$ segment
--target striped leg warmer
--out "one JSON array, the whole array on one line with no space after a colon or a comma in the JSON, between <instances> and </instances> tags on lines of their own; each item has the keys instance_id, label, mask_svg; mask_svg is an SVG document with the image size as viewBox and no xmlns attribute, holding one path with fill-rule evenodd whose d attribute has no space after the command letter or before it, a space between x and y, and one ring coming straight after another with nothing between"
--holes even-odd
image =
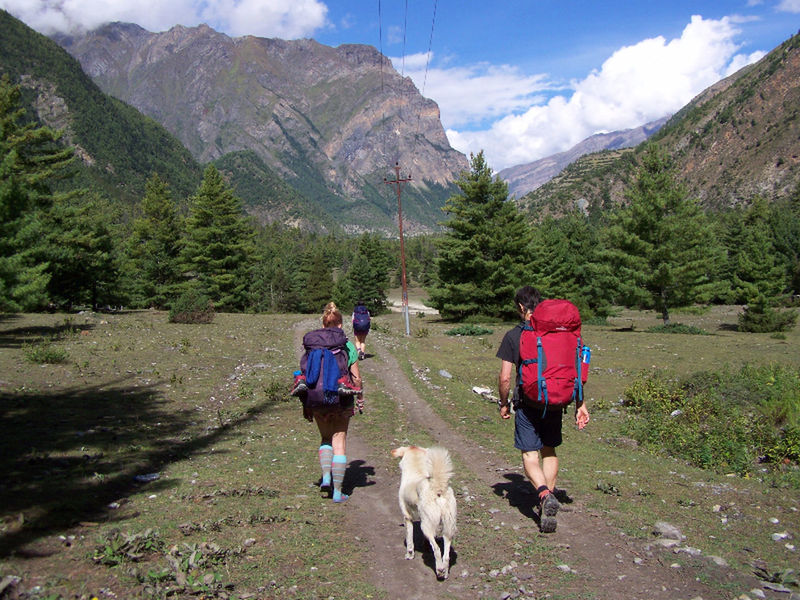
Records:
<instances>
[{"instance_id":1,"label":"striped leg warmer","mask_svg":"<svg viewBox=\"0 0 800 600\"><path fill-rule=\"evenodd\" d=\"M347 459L345 455L334 455L332 459L332 472L333 494L333 502L343 502L349 497L345 495L341 491L347 464Z\"/></svg>"},{"instance_id":2,"label":"striped leg warmer","mask_svg":"<svg viewBox=\"0 0 800 600\"><path fill-rule=\"evenodd\" d=\"M332 445L324 444L319 447L318 453L320 465L322 472L322 479L319 487L331 487L331 476L333 452Z\"/></svg>"}]
</instances>

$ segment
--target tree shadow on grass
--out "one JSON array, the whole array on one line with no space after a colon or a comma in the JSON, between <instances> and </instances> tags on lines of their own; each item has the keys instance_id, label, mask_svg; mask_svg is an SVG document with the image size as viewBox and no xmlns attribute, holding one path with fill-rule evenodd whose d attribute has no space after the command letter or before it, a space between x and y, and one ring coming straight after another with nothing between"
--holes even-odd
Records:
<instances>
[{"instance_id":1,"label":"tree shadow on grass","mask_svg":"<svg viewBox=\"0 0 800 600\"><path fill-rule=\"evenodd\" d=\"M24 344L36 343L61 338L66 335L71 334L79 334L83 331L89 331L96 327L92 324L73 324L66 322L56 325L48 325L30 326L8 329L4 329L0 335L0 347L11 348L21 348Z\"/></svg>"},{"instance_id":2,"label":"tree shadow on grass","mask_svg":"<svg viewBox=\"0 0 800 600\"><path fill-rule=\"evenodd\" d=\"M0 531L0 556L25 552L25 546L41 538L60 533L83 521L101 521L108 518L109 504L135 492L143 485L135 480L135 476L161 471L169 464L186 458L214 444L233 429L253 420L271 404L269 400L252 407L236 419L194 437L189 434L197 414L187 409L179 411L168 405L154 386L132 386L125 378L100 386L77 386L52 392L0 392L0 505L4 528ZM174 485L164 480L148 484L154 491Z\"/></svg>"}]
</instances>

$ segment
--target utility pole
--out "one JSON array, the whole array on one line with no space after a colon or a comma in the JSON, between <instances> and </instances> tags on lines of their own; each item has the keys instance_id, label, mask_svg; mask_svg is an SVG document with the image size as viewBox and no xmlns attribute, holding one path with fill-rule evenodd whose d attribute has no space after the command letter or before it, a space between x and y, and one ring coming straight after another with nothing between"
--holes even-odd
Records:
<instances>
[{"instance_id":1,"label":"utility pole","mask_svg":"<svg viewBox=\"0 0 800 600\"><path fill-rule=\"evenodd\" d=\"M409 310L408 303L405 256L401 199L401 191L404 184L412 180L410 174L405 178L400 178L400 166L398 161L394 166L395 174L395 180L390 180L384 179L384 184L391 184L395 186L397 195L398 211L398 218L400 241L401 267L402 301L402 310L404 315L405 323L406 335L410 336Z\"/></svg>"}]
</instances>

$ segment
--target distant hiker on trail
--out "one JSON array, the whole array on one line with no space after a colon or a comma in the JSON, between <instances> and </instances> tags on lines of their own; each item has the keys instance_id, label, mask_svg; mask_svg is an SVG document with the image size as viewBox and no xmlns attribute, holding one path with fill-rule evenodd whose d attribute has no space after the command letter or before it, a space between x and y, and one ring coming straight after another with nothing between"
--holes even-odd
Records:
<instances>
[{"instance_id":1,"label":"distant hiker on trail","mask_svg":"<svg viewBox=\"0 0 800 600\"><path fill-rule=\"evenodd\" d=\"M365 341L370 329L371 319L369 311L362 301L358 301L355 307L352 316L352 322L354 334L356 338L356 347L358 351L358 357L361 361L366 357L365 348Z\"/></svg>"},{"instance_id":2,"label":"distant hiker on trail","mask_svg":"<svg viewBox=\"0 0 800 600\"><path fill-rule=\"evenodd\" d=\"M548 406L522 392L521 367L523 360L520 352L523 331L527 328L532 334L530 323L535 310L541 301L539 292L531 286L524 286L517 291L514 302L523 321L506 333L496 355L502 362L498 380L500 415L502 419L510 419L510 401L514 401L515 413L515 447L521 451L524 471L538 493L540 524L541 531L547 533L555 531L557 526L556 515L560 506L555 494L559 464L556 449L562 442L562 415L565 404ZM589 422L589 414L583 400L581 384L569 382L581 391L576 400L576 424L580 430ZM516 384L510 399L512 369L516 374ZM566 301L545 301L545 303L561 303L575 307ZM587 363L584 370L588 373L588 356L583 360ZM556 386L552 385L551 396L555 396ZM577 325L578 334L580 330L579 315ZM527 363L536 363L536 360L528 360ZM582 379L579 371L576 379ZM578 345L582 343L578 335ZM579 347L578 356L583 348Z\"/></svg>"},{"instance_id":3,"label":"distant hiker on trail","mask_svg":"<svg viewBox=\"0 0 800 600\"><path fill-rule=\"evenodd\" d=\"M346 501L349 497L341 492L347 463L346 450L346 437L350 419L356 407L361 413L364 405L361 380L358 365L356 348L346 337L342 328L342 315L334 303L330 302L325 307L322 318L323 328L307 332L303 339L304 353L301 359L301 371L296 373L292 395L299 396L303 404L303 414L308 421L316 421L321 437L321 442L318 453L322 474L319 488L337 503Z\"/></svg>"}]
</instances>

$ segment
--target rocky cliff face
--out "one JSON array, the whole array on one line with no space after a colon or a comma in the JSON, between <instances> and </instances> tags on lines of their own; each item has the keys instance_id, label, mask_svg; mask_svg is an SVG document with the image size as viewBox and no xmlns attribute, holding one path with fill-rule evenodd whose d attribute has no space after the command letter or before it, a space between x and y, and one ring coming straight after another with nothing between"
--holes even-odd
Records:
<instances>
[{"instance_id":1,"label":"rocky cliff face","mask_svg":"<svg viewBox=\"0 0 800 600\"><path fill-rule=\"evenodd\" d=\"M104 91L127 102L165 126L203 163L233 152L252 149L264 163L301 189L319 189L319 182L312 184L309 178L321 178L327 192L347 203L363 201L399 160L404 172L410 172L419 191L431 185L447 187L468 164L465 156L450 147L440 121L438 105L422 97L409 78L402 78L376 49L361 45L324 46L312 40L287 41L254 37L231 38L204 25L192 28L177 26L164 33L151 33L135 25L113 23L79 37L59 36L55 40L80 61L84 69Z\"/></svg>"}]
</instances>

